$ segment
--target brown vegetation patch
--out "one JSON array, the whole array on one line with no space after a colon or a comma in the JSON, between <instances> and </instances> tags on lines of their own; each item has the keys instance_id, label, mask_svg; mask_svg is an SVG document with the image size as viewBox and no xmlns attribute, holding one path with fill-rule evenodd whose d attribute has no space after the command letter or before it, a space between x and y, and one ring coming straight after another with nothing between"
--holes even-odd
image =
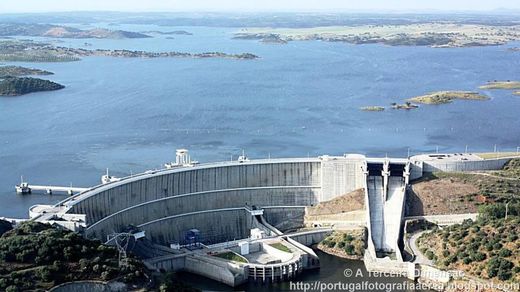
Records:
<instances>
[{"instance_id":1,"label":"brown vegetation patch","mask_svg":"<svg viewBox=\"0 0 520 292\"><path fill-rule=\"evenodd\" d=\"M444 178L421 181L412 185L412 191L407 195L408 207L408 216L431 215L454 214L473 213L477 213L476 198L479 194L479 188L473 184L464 181L457 177L452 177L448 178Z\"/></svg>"},{"instance_id":2,"label":"brown vegetation patch","mask_svg":"<svg viewBox=\"0 0 520 292\"><path fill-rule=\"evenodd\" d=\"M311 216L335 214L349 212L364 209L364 189L359 189L346 194L329 201L321 202L315 206L307 208L307 215Z\"/></svg>"}]
</instances>

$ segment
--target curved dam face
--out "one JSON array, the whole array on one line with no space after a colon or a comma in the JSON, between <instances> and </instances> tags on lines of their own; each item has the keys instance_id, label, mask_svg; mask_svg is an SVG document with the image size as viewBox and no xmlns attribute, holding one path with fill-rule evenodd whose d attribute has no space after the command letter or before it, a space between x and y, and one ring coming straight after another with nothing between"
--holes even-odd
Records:
<instances>
[{"instance_id":1,"label":"curved dam face","mask_svg":"<svg viewBox=\"0 0 520 292\"><path fill-rule=\"evenodd\" d=\"M238 162L214 163L163 170L151 171L106 184L97 186L63 201L42 213L39 220L53 220L51 216L66 218L82 217L84 236L105 241L108 235L125 230L130 225L135 226L144 231L147 237L156 243L163 244L182 241L187 231L196 227L207 242L214 243L249 237L252 221L249 211L253 205L264 209L264 215L271 224L291 228L290 220L302 221L305 208L363 187L363 175L361 168L364 156L357 155L352 157L332 157L258 160Z\"/></svg>"},{"instance_id":2,"label":"curved dam face","mask_svg":"<svg viewBox=\"0 0 520 292\"><path fill-rule=\"evenodd\" d=\"M193 228L199 229L202 235L210 242L217 242L248 237L251 224L246 207L256 206L265 208L266 216L276 221L284 220L280 213L303 211L304 207L316 204L322 200L322 161L316 158L303 159L239 162L213 164L159 171L124 179L120 181L100 186L71 198L61 203L69 214L84 214L86 218L86 237L104 239L110 234L121 231L130 225L136 226L143 230L152 241L162 244L181 241L186 231Z\"/></svg>"}]
</instances>

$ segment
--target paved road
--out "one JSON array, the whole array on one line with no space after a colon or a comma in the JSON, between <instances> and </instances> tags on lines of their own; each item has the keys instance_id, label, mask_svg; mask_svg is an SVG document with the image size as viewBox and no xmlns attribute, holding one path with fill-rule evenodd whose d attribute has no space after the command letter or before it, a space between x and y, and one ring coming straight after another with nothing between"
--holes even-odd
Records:
<instances>
[{"instance_id":1,"label":"paved road","mask_svg":"<svg viewBox=\"0 0 520 292\"><path fill-rule=\"evenodd\" d=\"M409 245L413 252L415 256L414 263L426 264L427 265L434 266L433 261L430 260L425 256L421 253L416 243L417 239L424 233L428 231L422 231L412 235L409 240Z\"/></svg>"}]
</instances>

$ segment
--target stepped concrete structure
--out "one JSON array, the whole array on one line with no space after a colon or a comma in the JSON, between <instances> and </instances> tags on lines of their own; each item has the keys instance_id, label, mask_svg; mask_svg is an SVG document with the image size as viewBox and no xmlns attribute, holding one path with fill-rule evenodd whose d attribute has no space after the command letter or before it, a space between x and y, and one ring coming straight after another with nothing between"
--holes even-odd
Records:
<instances>
[{"instance_id":1,"label":"stepped concrete structure","mask_svg":"<svg viewBox=\"0 0 520 292\"><path fill-rule=\"evenodd\" d=\"M244 157L237 161L204 164L182 163L172 164L165 169L148 171L89 188L52 206L38 205L30 208L30 216L33 220L57 224L82 233L85 237L106 241L108 236L133 229L144 233L148 248L154 246L154 250L142 248L149 257L148 264L159 269L188 270L196 273L199 266L217 273L213 278L234 286L252 277L284 279L307 267L315 267L318 260L310 249L304 247L317 242L329 233L318 230L313 233L291 237L285 233L302 227L305 208L322 202L329 201L358 189L365 189L366 226L368 233L367 254L371 263L383 259L402 263L402 238L404 205L407 187L410 181L422 177L424 172L443 171L467 171L491 169L500 169L510 158L485 160L472 154L441 154L423 155L406 158L371 158L355 154L347 154L342 156L325 156L305 158L271 159L250 160ZM282 238L297 257L288 258L269 269L261 269L261 263L239 266L226 264L207 257L211 247L205 255L187 250L181 251L168 248L188 246L193 239L186 236L193 230L197 230L197 241L207 247L223 244L229 248L236 248L241 240L246 240L250 246L262 251L260 238L252 239L252 230L259 230L268 238ZM247 267L254 267L253 272Z\"/></svg>"},{"instance_id":2,"label":"stepped concrete structure","mask_svg":"<svg viewBox=\"0 0 520 292\"><path fill-rule=\"evenodd\" d=\"M368 250L369 254L375 258L382 254L393 254L401 262L403 258L399 247L400 243L401 228L404 211L406 188L409 182L411 173L410 171L411 165L410 161L405 159L389 159L379 160L369 159L363 167L363 171L366 183L364 188L367 208Z\"/></svg>"}]
</instances>

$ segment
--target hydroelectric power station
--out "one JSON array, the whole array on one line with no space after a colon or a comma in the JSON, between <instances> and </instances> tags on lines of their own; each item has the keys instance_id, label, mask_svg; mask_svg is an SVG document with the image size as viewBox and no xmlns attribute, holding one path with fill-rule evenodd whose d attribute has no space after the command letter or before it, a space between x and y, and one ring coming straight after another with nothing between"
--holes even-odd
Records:
<instances>
[{"instance_id":1,"label":"hydroelectric power station","mask_svg":"<svg viewBox=\"0 0 520 292\"><path fill-rule=\"evenodd\" d=\"M165 169L151 171L118 179L104 180L103 184L86 189L54 205L35 205L29 211L31 219L58 225L80 232L86 237L108 242L126 235L125 247L131 238L133 251L143 257L149 268L160 270L183 270L199 274L233 286L249 281L269 282L292 278L303 270L319 267L319 259L309 246L318 243L334 229L334 224L317 224L313 227L302 230L306 208L328 201L358 189L363 189L365 194L364 212L348 223L365 227L368 236L364 262L368 269L386 268L402 270L412 275L416 267L403 259L403 225L406 195L409 182L422 177L425 173L437 171L468 171L501 169L511 158L483 159L473 154L442 154L422 155L405 158L371 158L356 154L302 158L253 160L242 155L238 161L202 164L191 162L186 149L178 150L176 161L166 165Z\"/></svg>"}]
</instances>

